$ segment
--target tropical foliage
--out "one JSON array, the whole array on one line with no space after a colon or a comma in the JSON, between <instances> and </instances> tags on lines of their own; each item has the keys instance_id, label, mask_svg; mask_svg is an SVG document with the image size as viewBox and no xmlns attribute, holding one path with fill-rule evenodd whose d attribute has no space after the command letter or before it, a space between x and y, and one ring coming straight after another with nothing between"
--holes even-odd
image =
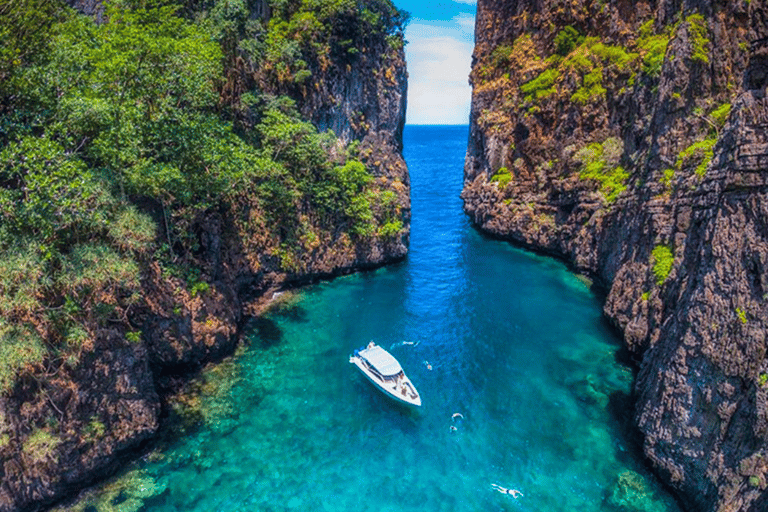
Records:
<instances>
[{"instance_id":1,"label":"tropical foliage","mask_svg":"<svg viewBox=\"0 0 768 512\"><path fill-rule=\"evenodd\" d=\"M309 79L307 61L321 62L350 57L371 37L401 37L406 16L387 0L359 2L349 0L271 1L274 16L267 26L250 15L246 0L187 1L181 8L163 0L117 0L107 3L101 22L69 10L58 0L0 0L0 35L4 42L0 55L0 316L0 393L9 390L18 374L53 359L69 361L91 344L99 327L125 321L128 311L142 300L142 271L154 259L174 275L199 275L195 223L208 211L232 209L247 204L264 215L278 246L292 250L301 236L338 228L354 239L398 233L398 209L386 209L365 165L350 154L332 132L322 133L301 118L292 99L270 95L253 78L234 95L228 93L234 71L251 70L251 76L297 82ZM208 286L198 278L188 282L197 294ZM139 338L136 329L127 329L128 338Z\"/></svg>"}]
</instances>

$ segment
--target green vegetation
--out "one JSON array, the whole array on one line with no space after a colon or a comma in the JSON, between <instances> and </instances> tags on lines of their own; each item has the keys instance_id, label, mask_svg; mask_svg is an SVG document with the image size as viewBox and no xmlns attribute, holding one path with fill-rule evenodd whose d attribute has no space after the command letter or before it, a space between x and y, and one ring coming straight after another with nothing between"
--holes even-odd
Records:
<instances>
[{"instance_id":1,"label":"green vegetation","mask_svg":"<svg viewBox=\"0 0 768 512\"><path fill-rule=\"evenodd\" d=\"M738 317L742 324L746 324L747 320L746 311L739 307L736 308L736 313Z\"/></svg>"},{"instance_id":2,"label":"green vegetation","mask_svg":"<svg viewBox=\"0 0 768 512\"><path fill-rule=\"evenodd\" d=\"M365 2L354 0L318 0L295 2L271 0L272 15L267 28L267 35L262 45L251 43L250 47L257 49L263 71L277 84L301 84L314 74L316 65L323 70L333 62L342 63L351 62L372 39L386 37L391 48L401 44L404 27L408 20L408 14L398 9L388 0L369 0Z\"/></svg>"},{"instance_id":3,"label":"green vegetation","mask_svg":"<svg viewBox=\"0 0 768 512\"><path fill-rule=\"evenodd\" d=\"M572 101L582 104L586 104L604 96L607 90L602 86L605 68L611 68L623 73L629 72L630 65L636 58L638 54L630 53L620 46L608 45L601 42L596 38L587 38L584 42L583 53L576 52L564 61L563 65L577 71L582 77L581 84L571 97Z\"/></svg>"},{"instance_id":4,"label":"green vegetation","mask_svg":"<svg viewBox=\"0 0 768 512\"><path fill-rule=\"evenodd\" d=\"M49 461L55 461L57 457L56 450L62 440L45 429L35 429L23 444L23 454L31 461L35 463L41 463Z\"/></svg>"},{"instance_id":5,"label":"green vegetation","mask_svg":"<svg viewBox=\"0 0 768 512\"><path fill-rule=\"evenodd\" d=\"M653 31L654 20L652 19L644 23L640 28L639 37L637 45L642 59L642 69L644 73L652 77L656 77L660 75L667 47L670 39L670 35L668 30L660 34L654 34Z\"/></svg>"},{"instance_id":6,"label":"green vegetation","mask_svg":"<svg viewBox=\"0 0 768 512\"><path fill-rule=\"evenodd\" d=\"M0 83L7 79L14 69L27 61L45 48L48 27L63 16L64 7L60 2L48 0L0 0L0 17L3 21L0 25L0 41L4 42L0 48Z\"/></svg>"},{"instance_id":7,"label":"green vegetation","mask_svg":"<svg viewBox=\"0 0 768 512\"><path fill-rule=\"evenodd\" d=\"M103 437L106 432L106 426L102 422L95 418L93 418L84 429L83 433L87 439L88 438L95 440Z\"/></svg>"},{"instance_id":8,"label":"green vegetation","mask_svg":"<svg viewBox=\"0 0 768 512\"><path fill-rule=\"evenodd\" d=\"M689 162L698 162L694 172L698 177L703 177L711 161L714 156L714 152L713 148L717 141L713 136L693 143L682 151L678 156L676 163L676 168L680 169Z\"/></svg>"},{"instance_id":9,"label":"green vegetation","mask_svg":"<svg viewBox=\"0 0 768 512\"><path fill-rule=\"evenodd\" d=\"M711 111L709 115L718 130L723 127L730 113L732 106L730 103L724 103Z\"/></svg>"},{"instance_id":10,"label":"green vegetation","mask_svg":"<svg viewBox=\"0 0 768 512\"><path fill-rule=\"evenodd\" d=\"M654 248L651 255L652 271L656 280L656 284L660 286L664 283L671 272L674 260L674 256L670 247L665 245L659 245Z\"/></svg>"},{"instance_id":11,"label":"green vegetation","mask_svg":"<svg viewBox=\"0 0 768 512\"><path fill-rule=\"evenodd\" d=\"M761 373L758 378L758 382L761 387L765 387L768 383L768 374L764 373Z\"/></svg>"},{"instance_id":12,"label":"green vegetation","mask_svg":"<svg viewBox=\"0 0 768 512\"><path fill-rule=\"evenodd\" d=\"M562 29L556 36L554 40L555 49L555 53L563 57L567 55L577 46L581 44L585 37L576 29L572 26L569 25Z\"/></svg>"},{"instance_id":13,"label":"green vegetation","mask_svg":"<svg viewBox=\"0 0 768 512\"><path fill-rule=\"evenodd\" d=\"M512 179L512 174L510 170L506 167L502 167L497 170L491 178L491 183L498 183L499 188L503 190L509 184Z\"/></svg>"},{"instance_id":14,"label":"green vegetation","mask_svg":"<svg viewBox=\"0 0 768 512\"><path fill-rule=\"evenodd\" d=\"M626 181L630 176L619 164L623 150L623 143L618 138L608 138L602 143L592 143L577 152L574 157L581 165L579 173L579 178L597 181L600 186L600 190L608 204L613 203L616 199L626 188Z\"/></svg>"},{"instance_id":15,"label":"green vegetation","mask_svg":"<svg viewBox=\"0 0 768 512\"><path fill-rule=\"evenodd\" d=\"M675 173L675 169L668 168L663 171L662 177L660 181L663 186L664 186L665 190L669 191L671 189L672 183Z\"/></svg>"},{"instance_id":16,"label":"green vegetation","mask_svg":"<svg viewBox=\"0 0 768 512\"><path fill-rule=\"evenodd\" d=\"M248 1L212 0L193 12L161 0L109 2L103 24L73 12L60 1L0 0L0 15L17 22L0 24L3 47L0 51L0 319L0 394L11 391L20 374L54 364L76 364L82 351L91 349L96 330L121 325L127 342L138 343L142 334L126 323L130 312L143 301L141 278L150 261L158 261L164 277L173 278L193 297L207 292L210 285L201 265L200 222L210 211L228 212L244 233L251 231L250 221L267 228L265 250L297 269L303 252L321 239L342 234L353 242L373 236L395 238L403 228L398 200L375 182L354 147L345 148L332 132L322 133L301 118L295 102L283 94L303 97L297 88L319 70L350 64L373 45L387 49L400 40L407 15L385 0L316 0L301 2L272 1L273 16L268 27L250 16Z\"/></svg>"},{"instance_id":17,"label":"green vegetation","mask_svg":"<svg viewBox=\"0 0 768 512\"><path fill-rule=\"evenodd\" d=\"M704 176L714 155L714 147L719 137L720 130L725 123L730 113L731 107L730 103L724 103L714 108L709 114L705 116L698 114L709 126L710 128L706 136L703 140L696 141L681 151L677 158L675 166L677 170L681 170L684 166L696 164L695 170L695 174L700 177Z\"/></svg>"},{"instance_id":18,"label":"green vegetation","mask_svg":"<svg viewBox=\"0 0 768 512\"><path fill-rule=\"evenodd\" d=\"M514 51L514 46L503 44L496 47L492 52L490 57L491 59L491 63L494 68L501 68L507 66L509 66L511 57Z\"/></svg>"},{"instance_id":19,"label":"green vegetation","mask_svg":"<svg viewBox=\"0 0 768 512\"><path fill-rule=\"evenodd\" d=\"M525 96L525 101L531 103L535 103L544 98L548 97L556 92L555 82L559 76L558 69L547 69L530 81L520 86L520 90Z\"/></svg>"},{"instance_id":20,"label":"green vegetation","mask_svg":"<svg viewBox=\"0 0 768 512\"><path fill-rule=\"evenodd\" d=\"M567 27L556 36L556 53L546 60L547 67L531 80L519 87L526 102L533 104L558 92L558 84L564 76L573 75L577 77L578 86L571 96L571 101L582 104L590 103L604 96L606 91L602 80L607 69L626 74L630 72L632 63L637 59L637 54L631 53L619 46L605 44L595 37L585 38Z\"/></svg>"},{"instance_id":21,"label":"green vegetation","mask_svg":"<svg viewBox=\"0 0 768 512\"><path fill-rule=\"evenodd\" d=\"M687 17L685 21L688 27L689 36L691 45L691 60L705 64L709 64L709 56L708 47L710 43L708 36L709 35L708 28L706 21L701 14L696 13Z\"/></svg>"},{"instance_id":22,"label":"green vegetation","mask_svg":"<svg viewBox=\"0 0 768 512\"><path fill-rule=\"evenodd\" d=\"M0 318L0 393L4 393L10 390L15 383L17 376L24 370L30 369L43 362L45 354L45 347L39 335L29 327L23 324L8 325Z\"/></svg>"},{"instance_id":23,"label":"green vegetation","mask_svg":"<svg viewBox=\"0 0 768 512\"><path fill-rule=\"evenodd\" d=\"M648 301L650 297L650 293L651 292L647 291L643 293L641 297L643 301Z\"/></svg>"}]
</instances>

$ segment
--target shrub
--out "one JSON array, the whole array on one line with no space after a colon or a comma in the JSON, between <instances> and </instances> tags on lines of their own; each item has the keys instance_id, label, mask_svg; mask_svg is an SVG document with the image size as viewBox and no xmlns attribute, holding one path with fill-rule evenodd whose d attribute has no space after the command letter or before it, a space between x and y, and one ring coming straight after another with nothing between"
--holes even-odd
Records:
<instances>
[{"instance_id":1,"label":"shrub","mask_svg":"<svg viewBox=\"0 0 768 512\"><path fill-rule=\"evenodd\" d=\"M575 92L571 95L571 100L581 104L585 104L604 96L607 91L603 85L603 75L606 68L613 68L625 73L629 68L631 63L636 60L637 54L627 52L623 47L605 44L595 37L585 39L579 48L571 53L562 63L561 68L577 73L581 78L581 83Z\"/></svg>"},{"instance_id":2,"label":"shrub","mask_svg":"<svg viewBox=\"0 0 768 512\"><path fill-rule=\"evenodd\" d=\"M510 170L506 167L502 167L491 177L490 181L493 183L498 183L499 188L503 190L509 184L512 179L512 174Z\"/></svg>"},{"instance_id":3,"label":"shrub","mask_svg":"<svg viewBox=\"0 0 768 512\"><path fill-rule=\"evenodd\" d=\"M57 455L56 451L62 440L53 434L44 429L35 429L29 436L23 444L23 454L35 463L40 463L48 461L57 461Z\"/></svg>"},{"instance_id":4,"label":"shrub","mask_svg":"<svg viewBox=\"0 0 768 512\"><path fill-rule=\"evenodd\" d=\"M0 153L0 189L0 217L12 238L33 234L51 249L55 249L56 241L61 241L63 246L72 238L99 227L103 221L102 210L111 200L99 181L81 159L67 153L62 145L46 136L26 136L4 148Z\"/></svg>"},{"instance_id":5,"label":"shrub","mask_svg":"<svg viewBox=\"0 0 768 512\"><path fill-rule=\"evenodd\" d=\"M675 169L669 168L663 171L662 177L660 181L664 188L668 190L671 188L672 181L674 177Z\"/></svg>"},{"instance_id":6,"label":"shrub","mask_svg":"<svg viewBox=\"0 0 768 512\"><path fill-rule=\"evenodd\" d=\"M654 248L652 252L652 271L656 279L656 283L660 286L665 282L671 271L674 260L674 256L670 247L663 245L659 245Z\"/></svg>"},{"instance_id":7,"label":"shrub","mask_svg":"<svg viewBox=\"0 0 768 512\"><path fill-rule=\"evenodd\" d=\"M708 65L709 61L708 47L710 42L708 36L708 28L706 20L702 15L697 13L691 15L686 18L691 46L691 60Z\"/></svg>"},{"instance_id":8,"label":"shrub","mask_svg":"<svg viewBox=\"0 0 768 512\"><path fill-rule=\"evenodd\" d=\"M154 221L148 216L139 212L132 206L128 206L120 211L114 220L109 223L108 233L113 243L123 251L145 252L155 240L157 233L157 227Z\"/></svg>"},{"instance_id":9,"label":"shrub","mask_svg":"<svg viewBox=\"0 0 768 512\"><path fill-rule=\"evenodd\" d=\"M41 309L41 301L45 292L50 285L47 273L47 263L42 258L38 250L31 244L19 246L12 246L4 250L0 250L0 315L6 319L23 317L34 314Z\"/></svg>"},{"instance_id":10,"label":"shrub","mask_svg":"<svg viewBox=\"0 0 768 512\"><path fill-rule=\"evenodd\" d=\"M732 106L730 103L725 103L712 110L709 115L713 122L714 122L718 129L723 127L730 113Z\"/></svg>"},{"instance_id":11,"label":"shrub","mask_svg":"<svg viewBox=\"0 0 768 512\"><path fill-rule=\"evenodd\" d=\"M17 378L23 371L28 370L43 362L47 352L46 348L41 339L33 329L20 324L7 324L0 318L0 393L6 393L12 389L15 384Z\"/></svg>"},{"instance_id":12,"label":"shrub","mask_svg":"<svg viewBox=\"0 0 768 512\"><path fill-rule=\"evenodd\" d=\"M642 57L642 66L643 72L652 77L656 77L660 75L670 37L667 32L659 34L652 34L654 20L652 19L644 23L640 28L638 44L638 48Z\"/></svg>"},{"instance_id":13,"label":"shrub","mask_svg":"<svg viewBox=\"0 0 768 512\"><path fill-rule=\"evenodd\" d=\"M678 156L676 163L676 169L681 170L684 165L698 161L698 163L695 169L695 174L700 177L703 177L710 163L714 156L714 147L717 141L715 137L711 136L703 140L693 143L682 151Z\"/></svg>"},{"instance_id":14,"label":"shrub","mask_svg":"<svg viewBox=\"0 0 768 512\"><path fill-rule=\"evenodd\" d=\"M385 239L391 239L397 237L401 232L403 228L403 222L400 220L390 220L385 223L380 227L378 232L379 236Z\"/></svg>"},{"instance_id":15,"label":"shrub","mask_svg":"<svg viewBox=\"0 0 768 512\"><path fill-rule=\"evenodd\" d=\"M629 64L636 60L638 56L637 54L628 52L626 49L620 46L612 45L608 45L601 42L598 42L590 46L590 51L600 59L608 64L617 68L621 71L626 71Z\"/></svg>"},{"instance_id":16,"label":"shrub","mask_svg":"<svg viewBox=\"0 0 768 512\"><path fill-rule=\"evenodd\" d=\"M536 102L541 99L545 98L555 93L556 89L554 86L555 82L559 76L559 71L556 69L546 69L535 78L520 86L520 90L525 96L526 102Z\"/></svg>"},{"instance_id":17,"label":"shrub","mask_svg":"<svg viewBox=\"0 0 768 512\"><path fill-rule=\"evenodd\" d=\"M139 270L135 261L129 258L121 256L113 249L105 245L95 245L88 244L75 246L62 262L62 270L57 279L57 283L65 293L85 298L94 290L108 289L114 291L118 289L135 290L139 288Z\"/></svg>"},{"instance_id":18,"label":"shrub","mask_svg":"<svg viewBox=\"0 0 768 512\"><path fill-rule=\"evenodd\" d=\"M503 44L496 47L491 53L490 57L492 66L495 68L499 68L507 66L510 64L510 58L513 53L513 48L511 45Z\"/></svg>"},{"instance_id":19,"label":"shrub","mask_svg":"<svg viewBox=\"0 0 768 512\"><path fill-rule=\"evenodd\" d=\"M603 96L606 92L606 89L602 86L603 70L601 67L596 67L582 78L582 84L571 97L571 100L575 102L583 105L588 103L596 98Z\"/></svg>"},{"instance_id":20,"label":"shrub","mask_svg":"<svg viewBox=\"0 0 768 512\"><path fill-rule=\"evenodd\" d=\"M574 157L581 165L579 177L583 179L595 180L600 186L600 190L608 204L613 203L616 199L626 188L626 181L630 175L622 166L618 165L623 151L623 144L620 139L611 137L607 139L602 143L592 143L577 152Z\"/></svg>"},{"instance_id":21,"label":"shrub","mask_svg":"<svg viewBox=\"0 0 768 512\"><path fill-rule=\"evenodd\" d=\"M102 422L95 418L92 418L90 422L85 427L83 432L86 439L97 440L103 437L106 432L106 426Z\"/></svg>"},{"instance_id":22,"label":"shrub","mask_svg":"<svg viewBox=\"0 0 768 512\"><path fill-rule=\"evenodd\" d=\"M566 56L577 46L584 40L584 36L576 29L570 25L563 28L556 36L554 40L555 49L555 53L562 56Z\"/></svg>"},{"instance_id":23,"label":"shrub","mask_svg":"<svg viewBox=\"0 0 768 512\"><path fill-rule=\"evenodd\" d=\"M193 298L203 294L209 290L210 288L209 284L203 281L197 281L192 284L189 289L190 295Z\"/></svg>"}]
</instances>

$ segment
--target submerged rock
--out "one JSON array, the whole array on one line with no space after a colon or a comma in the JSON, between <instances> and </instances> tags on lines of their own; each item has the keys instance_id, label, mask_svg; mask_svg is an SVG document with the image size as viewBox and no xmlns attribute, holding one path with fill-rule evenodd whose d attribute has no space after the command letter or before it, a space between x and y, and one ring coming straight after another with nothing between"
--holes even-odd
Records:
<instances>
[{"instance_id":1,"label":"submerged rock","mask_svg":"<svg viewBox=\"0 0 768 512\"><path fill-rule=\"evenodd\" d=\"M607 502L612 508L618 512L646 512L657 508L653 498L653 494L642 475L636 472L630 470L626 470L619 475Z\"/></svg>"}]
</instances>

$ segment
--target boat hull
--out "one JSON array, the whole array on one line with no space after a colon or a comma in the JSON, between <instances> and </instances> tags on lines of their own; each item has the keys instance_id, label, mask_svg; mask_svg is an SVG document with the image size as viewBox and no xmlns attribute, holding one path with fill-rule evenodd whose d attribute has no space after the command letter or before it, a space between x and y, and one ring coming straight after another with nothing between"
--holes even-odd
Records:
<instances>
[{"instance_id":1,"label":"boat hull","mask_svg":"<svg viewBox=\"0 0 768 512\"><path fill-rule=\"evenodd\" d=\"M354 364L368 380L378 389L387 396L397 402L412 407L421 407L421 398L410 380L403 373L402 385L410 386L416 396L413 399L408 393L402 394L402 387L395 385L390 385L388 381L381 381L366 365L362 359L356 356L350 356L350 363Z\"/></svg>"}]
</instances>

